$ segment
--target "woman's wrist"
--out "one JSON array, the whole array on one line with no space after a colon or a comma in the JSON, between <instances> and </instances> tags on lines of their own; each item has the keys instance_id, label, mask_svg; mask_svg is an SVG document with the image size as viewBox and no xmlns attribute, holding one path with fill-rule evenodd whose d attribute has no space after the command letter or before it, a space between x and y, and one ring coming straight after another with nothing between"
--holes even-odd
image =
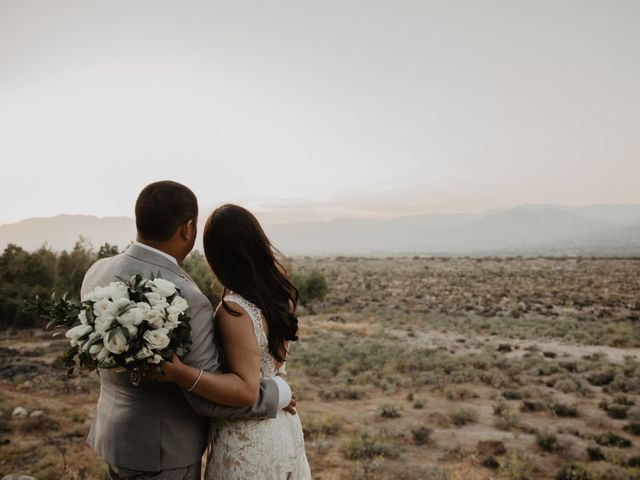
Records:
<instances>
[{"instance_id":1,"label":"woman's wrist","mask_svg":"<svg viewBox=\"0 0 640 480\"><path fill-rule=\"evenodd\" d=\"M199 370L191 366L181 363L176 369L173 381L183 388L187 389L191 387L195 381L199 373Z\"/></svg>"}]
</instances>

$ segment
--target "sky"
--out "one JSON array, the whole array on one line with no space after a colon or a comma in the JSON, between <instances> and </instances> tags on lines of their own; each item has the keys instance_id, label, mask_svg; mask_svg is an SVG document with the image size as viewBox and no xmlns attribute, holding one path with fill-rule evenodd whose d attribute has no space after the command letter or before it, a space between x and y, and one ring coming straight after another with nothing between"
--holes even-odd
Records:
<instances>
[{"instance_id":1,"label":"sky","mask_svg":"<svg viewBox=\"0 0 640 480\"><path fill-rule=\"evenodd\" d=\"M434 212L477 211L534 203L571 204L640 203L640 3L636 0L478 0L202 1L60 1L0 0L0 223L56 214L132 215L137 193L152 180L171 179L185 183L198 195L203 211L224 202L242 203L272 222L349 217L372 218Z\"/></svg>"}]
</instances>

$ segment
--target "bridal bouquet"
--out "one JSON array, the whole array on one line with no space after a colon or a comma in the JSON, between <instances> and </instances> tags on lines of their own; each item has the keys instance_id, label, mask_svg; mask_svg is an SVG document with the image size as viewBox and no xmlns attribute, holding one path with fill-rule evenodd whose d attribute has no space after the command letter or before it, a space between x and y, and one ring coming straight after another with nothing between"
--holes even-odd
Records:
<instances>
[{"instance_id":1,"label":"bridal bouquet","mask_svg":"<svg viewBox=\"0 0 640 480\"><path fill-rule=\"evenodd\" d=\"M158 277L147 279L138 274L128 280L120 278L106 286L98 286L81 301L67 299L66 295L57 300L54 293L49 301L44 301L37 297L34 302L28 302L28 310L48 320L47 329L53 328L66 329L65 335L70 341L70 348L62 355L70 375L77 364L85 368L125 369L131 371L131 379L134 386L140 383L142 373L165 360L170 360L174 353L181 357L187 352L190 341L190 318L184 313L188 307L187 301L180 296L176 284Z\"/></svg>"}]
</instances>

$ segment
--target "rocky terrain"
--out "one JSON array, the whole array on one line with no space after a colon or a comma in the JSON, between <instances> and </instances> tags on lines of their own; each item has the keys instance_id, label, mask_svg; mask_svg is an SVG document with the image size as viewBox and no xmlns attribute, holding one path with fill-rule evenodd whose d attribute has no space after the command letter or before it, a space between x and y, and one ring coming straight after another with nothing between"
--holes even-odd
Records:
<instances>
[{"instance_id":1,"label":"rocky terrain","mask_svg":"<svg viewBox=\"0 0 640 480\"><path fill-rule=\"evenodd\" d=\"M376 258L294 258L292 267L301 273L317 270L325 276L330 287L326 299L301 308L300 341L293 347L288 367L290 379L297 394L314 479L556 479L611 480L640 478L640 259L558 258ZM0 475L27 474L39 479L105 479L105 468L84 443L95 407L98 383L94 374L82 373L69 380L56 359L66 343L43 332L3 333L0 344Z\"/></svg>"}]
</instances>

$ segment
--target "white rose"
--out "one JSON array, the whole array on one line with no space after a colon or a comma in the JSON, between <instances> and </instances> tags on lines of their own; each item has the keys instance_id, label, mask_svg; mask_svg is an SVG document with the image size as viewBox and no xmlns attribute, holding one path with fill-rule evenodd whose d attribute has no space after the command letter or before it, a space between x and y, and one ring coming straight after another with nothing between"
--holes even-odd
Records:
<instances>
[{"instance_id":1,"label":"white rose","mask_svg":"<svg viewBox=\"0 0 640 480\"><path fill-rule=\"evenodd\" d=\"M106 314L96 318L95 323L95 330L103 336L113 325L115 318L113 315Z\"/></svg>"},{"instance_id":2,"label":"white rose","mask_svg":"<svg viewBox=\"0 0 640 480\"><path fill-rule=\"evenodd\" d=\"M160 307L165 308L169 306L168 302L166 300L163 296L156 292L149 292L144 294L145 295L149 303L152 307Z\"/></svg>"},{"instance_id":3,"label":"white rose","mask_svg":"<svg viewBox=\"0 0 640 480\"><path fill-rule=\"evenodd\" d=\"M85 352L89 351L91 347L95 345L94 340L101 336L100 334L94 331L89 336L82 348L82 351Z\"/></svg>"},{"instance_id":4,"label":"white rose","mask_svg":"<svg viewBox=\"0 0 640 480\"><path fill-rule=\"evenodd\" d=\"M103 316L101 315L109 314L113 315L114 314L109 312L111 312L113 308L111 301L107 299L103 299L94 303L93 308L94 313L96 317Z\"/></svg>"},{"instance_id":5,"label":"white rose","mask_svg":"<svg viewBox=\"0 0 640 480\"><path fill-rule=\"evenodd\" d=\"M171 307L176 309L179 313L183 313L188 307L188 303L187 302L184 298L180 296L176 296L173 300L171 304Z\"/></svg>"},{"instance_id":6,"label":"white rose","mask_svg":"<svg viewBox=\"0 0 640 480\"><path fill-rule=\"evenodd\" d=\"M163 359L159 354L155 354L153 357L153 359L151 361L152 363L157 364L161 363L163 360Z\"/></svg>"},{"instance_id":7,"label":"white rose","mask_svg":"<svg viewBox=\"0 0 640 480\"><path fill-rule=\"evenodd\" d=\"M78 319L79 319L82 325L88 325L88 321L85 310L82 310L78 315Z\"/></svg>"},{"instance_id":8,"label":"white rose","mask_svg":"<svg viewBox=\"0 0 640 480\"><path fill-rule=\"evenodd\" d=\"M127 350L127 340L124 334L121 329L116 329L104 337L104 345L108 351L114 354L120 354Z\"/></svg>"},{"instance_id":9,"label":"white rose","mask_svg":"<svg viewBox=\"0 0 640 480\"><path fill-rule=\"evenodd\" d=\"M127 356L125 360L125 363L128 364L132 363L135 360L133 356Z\"/></svg>"},{"instance_id":10,"label":"white rose","mask_svg":"<svg viewBox=\"0 0 640 480\"><path fill-rule=\"evenodd\" d=\"M116 316L121 309L125 306L131 303L127 298L121 298L114 301L111 301L107 299L101 300L95 303L93 307L94 313L96 316L109 315Z\"/></svg>"},{"instance_id":11,"label":"white rose","mask_svg":"<svg viewBox=\"0 0 640 480\"><path fill-rule=\"evenodd\" d=\"M118 281L110 283L106 288L107 293L108 292L110 298L114 301L118 300L123 299L129 300L129 296L128 289L127 285L122 282Z\"/></svg>"},{"instance_id":12,"label":"white rose","mask_svg":"<svg viewBox=\"0 0 640 480\"><path fill-rule=\"evenodd\" d=\"M143 337L150 348L154 350L161 350L165 348L169 345L170 341L168 335L169 331L165 328L160 328L155 330L149 330L144 333Z\"/></svg>"},{"instance_id":13,"label":"white rose","mask_svg":"<svg viewBox=\"0 0 640 480\"><path fill-rule=\"evenodd\" d=\"M109 297L109 292L107 288L99 286L96 286L93 290L86 295L83 301L89 301L96 302L105 299Z\"/></svg>"},{"instance_id":14,"label":"white rose","mask_svg":"<svg viewBox=\"0 0 640 480\"><path fill-rule=\"evenodd\" d=\"M161 278L157 278L153 280L151 286L152 290L157 293L164 297L169 297L175 293L176 293L176 288L175 284L171 282Z\"/></svg>"},{"instance_id":15,"label":"white rose","mask_svg":"<svg viewBox=\"0 0 640 480\"><path fill-rule=\"evenodd\" d=\"M79 345L79 340L93 331L93 328L89 325L79 325L72 328L65 333L65 336L71 340L71 345L74 346Z\"/></svg>"},{"instance_id":16,"label":"white rose","mask_svg":"<svg viewBox=\"0 0 640 480\"><path fill-rule=\"evenodd\" d=\"M151 357L155 354L149 349L147 345L143 345L143 347L135 354L135 358L138 359L143 359Z\"/></svg>"},{"instance_id":17,"label":"white rose","mask_svg":"<svg viewBox=\"0 0 640 480\"><path fill-rule=\"evenodd\" d=\"M181 313L181 312L176 309L175 307L171 306L166 309L168 322L176 327L178 323L178 319Z\"/></svg>"},{"instance_id":18,"label":"white rose","mask_svg":"<svg viewBox=\"0 0 640 480\"><path fill-rule=\"evenodd\" d=\"M136 336L138 332L138 328L135 326L131 325L126 327L129 333L129 338L132 339Z\"/></svg>"},{"instance_id":19,"label":"white rose","mask_svg":"<svg viewBox=\"0 0 640 480\"><path fill-rule=\"evenodd\" d=\"M136 304L137 308L138 308L145 314L151 310L151 306L146 302L139 302Z\"/></svg>"},{"instance_id":20,"label":"white rose","mask_svg":"<svg viewBox=\"0 0 640 480\"><path fill-rule=\"evenodd\" d=\"M102 362L109 358L111 354L109 350L105 347L107 346L102 346L101 350L97 353L96 359L98 362Z\"/></svg>"},{"instance_id":21,"label":"white rose","mask_svg":"<svg viewBox=\"0 0 640 480\"><path fill-rule=\"evenodd\" d=\"M138 306L130 308L123 313L118 316L117 319L118 323L123 326L127 326L138 325L142 322L144 318L144 314Z\"/></svg>"},{"instance_id":22,"label":"white rose","mask_svg":"<svg viewBox=\"0 0 640 480\"><path fill-rule=\"evenodd\" d=\"M164 307L154 307L148 311L145 316L145 319L153 329L161 328L164 324L164 317L165 313L164 311Z\"/></svg>"},{"instance_id":23,"label":"white rose","mask_svg":"<svg viewBox=\"0 0 640 480\"><path fill-rule=\"evenodd\" d=\"M90 354L92 358L96 359L98 354L105 348L102 344L93 344L89 349L89 354Z\"/></svg>"}]
</instances>

